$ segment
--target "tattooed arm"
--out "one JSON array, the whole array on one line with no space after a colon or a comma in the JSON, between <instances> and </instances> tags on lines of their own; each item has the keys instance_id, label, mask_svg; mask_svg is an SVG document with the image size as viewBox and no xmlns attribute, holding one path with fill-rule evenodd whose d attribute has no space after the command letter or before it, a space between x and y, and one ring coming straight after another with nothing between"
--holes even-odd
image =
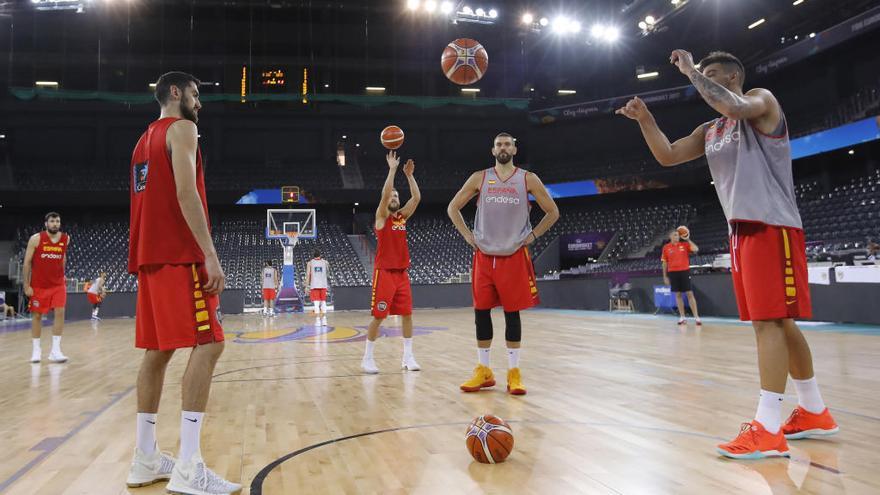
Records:
<instances>
[{"instance_id":1,"label":"tattooed arm","mask_svg":"<svg viewBox=\"0 0 880 495\"><path fill-rule=\"evenodd\" d=\"M695 68L692 56L688 51L678 49L672 52L670 60L683 74L687 76L705 101L714 109L726 117L737 120L753 120L761 119L774 110L777 106L775 99L771 93L765 89L757 88L751 90L742 95L737 94L712 80L713 74L716 69L711 69L705 74Z\"/></svg>"}]
</instances>

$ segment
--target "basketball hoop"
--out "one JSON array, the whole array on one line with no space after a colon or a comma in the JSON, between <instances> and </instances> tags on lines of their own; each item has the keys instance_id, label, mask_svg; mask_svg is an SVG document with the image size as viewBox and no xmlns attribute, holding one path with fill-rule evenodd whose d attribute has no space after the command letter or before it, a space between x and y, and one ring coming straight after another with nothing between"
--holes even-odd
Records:
<instances>
[{"instance_id":1,"label":"basketball hoop","mask_svg":"<svg viewBox=\"0 0 880 495\"><path fill-rule=\"evenodd\" d=\"M284 241L284 245L287 247L293 247L297 245L298 241L298 232L285 232L286 238Z\"/></svg>"}]
</instances>

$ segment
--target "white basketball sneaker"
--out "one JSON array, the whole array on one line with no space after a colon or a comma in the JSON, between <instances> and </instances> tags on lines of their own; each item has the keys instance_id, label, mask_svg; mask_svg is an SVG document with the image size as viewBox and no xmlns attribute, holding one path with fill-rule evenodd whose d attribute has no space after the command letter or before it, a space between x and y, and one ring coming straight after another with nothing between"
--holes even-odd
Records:
<instances>
[{"instance_id":1,"label":"white basketball sneaker","mask_svg":"<svg viewBox=\"0 0 880 495\"><path fill-rule=\"evenodd\" d=\"M368 374L378 374L379 370L373 358L363 358L361 366L364 372Z\"/></svg>"},{"instance_id":2,"label":"white basketball sneaker","mask_svg":"<svg viewBox=\"0 0 880 495\"><path fill-rule=\"evenodd\" d=\"M30 359L30 363L39 363L41 360L41 349L39 348L34 348L32 351L32 356Z\"/></svg>"},{"instance_id":3,"label":"white basketball sneaker","mask_svg":"<svg viewBox=\"0 0 880 495\"><path fill-rule=\"evenodd\" d=\"M50 362L57 363L63 363L68 361L68 357L64 355L60 350L54 350L50 352L50 353L48 358Z\"/></svg>"},{"instance_id":4,"label":"white basketball sneaker","mask_svg":"<svg viewBox=\"0 0 880 495\"><path fill-rule=\"evenodd\" d=\"M230 495L241 490L242 485L227 481L206 467L204 461L195 455L189 462L177 462L174 466L169 483L166 487L167 492L180 495Z\"/></svg>"},{"instance_id":5,"label":"white basketball sneaker","mask_svg":"<svg viewBox=\"0 0 880 495\"><path fill-rule=\"evenodd\" d=\"M127 486L133 488L138 487L147 486L160 481L165 481L169 480L176 461L169 453L160 452L157 446L152 453L148 455L144 453L139 449L135 447L135 453L131 465L130 471L126 482Z\"/></svg>"},{"instance_id":6,"label":"white basketball sneaker","mask_svg":"<svg viewBox=\"0 0 880 495\"><path fill-rule=\"evenodd\" d=\"M419 364L416 361L413 355L403 356L401 368L405 370L412 371L418 371L421 369Z\"/></svg>"}]
</instances>

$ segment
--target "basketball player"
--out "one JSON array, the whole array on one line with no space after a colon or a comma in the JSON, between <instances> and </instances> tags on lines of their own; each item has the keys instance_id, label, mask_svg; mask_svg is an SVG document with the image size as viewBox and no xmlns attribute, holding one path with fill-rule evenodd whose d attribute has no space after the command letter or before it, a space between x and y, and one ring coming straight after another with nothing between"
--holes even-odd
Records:
<instances>
[{"instance_id":1,"label":"basketball player","mask_svg":"<svg viewBox=\"0 0 880 495\"><path fill-rule=\"evenodd\" d=\"M129 271L138 275L136 347L146 349L137 380L137 439L135 452L127 482L130 487L146 485L171 478L165 490L179 494L203 495L230 494L242 489L240 485L226 481L206 467L200 452L200 433L210 389L212 373L224 347L218 296L224 289L225 279L210 232L201 154L198 145L199 80L181 72L169 72L160 77L154 93L161 108L160 118L149 126L136 145L131 160L131 193ZM157 413L167 366L176 349L191 348L187 367L182 379L182 414L180 422L180 448L178 460L160 452L156 442Z\"/></svg>"},{"instance_id":2,"label":"basketball player","mask_svg":"<svg viewBox=\"0 0 880 495\"><path fill-rule=\"evenodd\" d=\"M373 358L373 352L381 323L389 315L401 315L404 350L401 369L412 371L421 370L415 359L412 348L413 327L412 318L412 299L410 281L407 270L410 264L406 230L406 222L414 213L420 201L420 191L414 176L415 163L409 159L404 166L404 173L407 179L412 197L401 208L398 191L393 187L399 159L395 151L390 151L386 157L389 171L383 187L380 202L376 212L374 227L377 237L377 249L375 257L371 304L373 319L369 324L365 352L362 362L362 370L369 374L375 374L379 371Z\"/></svg>"},{"instance_id":3,"label":"basketball player","mask_svg":"<svg viewBox=\"0 0 880 495\"><path fill-rule=\"evenodd\" d=\"M99 311L101 305L106 296L105 282L106 278L106 272L101 271L98 277L92 281L87 290L87 296L89 301L93 308L91 319L96 321L100 320Z\"/></svg>"},{"instance_id":4,"label":"basketball player","mask_svg":"<svg viewBox=\"0 0 880 495\"><path fill-rule=\"evenodd\" d=\"M318 324L326 325L326 302L328 289L329 271L329 264L326 260L322 259L320 250L316 249L313 254L314 258L307 263L306 272L306 285L310 291L310 299L313 304L316 317L320 320Z\"/></svg>"},{"instance_id":5,"label":"basketball player","mask_svg":"<svg viewBox=\"0 0 880 495\"><path fill-rule=\"evenodd\" d=\"M834 434L839 428L825 406L815 379L810 349L794 318L811 318L811 309L803 230L794 192L788 126L780 104L769 90L758 88L743 92L745 73L742 63L730 53L713 52L701 61L701 70L696 70L691 53L684 50L674 50L669 60L691 81L707 104L722 116L700 125L688 136L671 143L659 128L642 100L636 97L616 112L638 122L645 139L655 158L664 166L673 166L705 155L731 232L732 274L740 317L744 321L751 320L756 334L761 390L755 420L745 424L734 441L719 446L719 454L734 458L755 458L790 455L786 440ZM792 376L798 394L798 406L782 426L781 409L788 373Z\"/></svg>"},{"instance_id":6,"label":"basketball player","mask_svg":"<svg viewBox=\"0 0 880 495\"><path fill-rule=\"evenodd\" d=\"M61 341L63 332L66 301L65 272L67 250L70 244L70 236L60 231L61 225L60 215L55 212L45 214L44 221L45 230L31 236L28 242L23 267L24 294L30 298L29 308L32 314L32 352L31 363L39 363L41 359L42 316L54 309L52 348L49 355L49 362L62 363L69 359L61 352Z\"/></svg>"},{"instance_id":7,"label":"basketball player","mask_svg":"<svg viewBox=\"0 0 880 495\"><path fill-rule=\"evenodd\" d=\"M473 377L459 387L466 392L476 392L483 388L495 385L494 374L489 366L490 348L494 336L490 310L498 305L503 307L505 318L508 359L507 389L512 395L524 395L526 390L522 382L519 366L519 357L521 342L521 325L520 312L539 303L534 270L527 247L549 230L559 217L559 210L538 176L514 166L513 159L517 152L516 141L509 133L500 133L495 138L491 151L495 159L494 167L473 173L448 205L448 214L458 231L474 249L472 287L479 363L474 370ZM473 233L468 229L460 210L476 195L478 199ZM545 215L533 230L530 222L529 194L533 195Z\"/></svg>"},{"instance_id":8,"label":"basketball player","mask_svg":"<svg viewBox=\"0 0 880 495\"><path fill-rule=\"evenodd\" d=\"M275 316L274 308L280 284L280 278L277 271L272 264L272 260L266 260L262 273L262 294L264 306L263 311L263 316Z\"/></svg>"},{"instance_id":9,"label":"basketball player","mask_svg":"<svg viewBox=\"0 0 880 495\"><path fill-rule=\"evenodd\" d=\"M680 317L678 325L686 325L686 316L683 302L682 293L686 293L691 310L695 318L696 325L701 327L702 323L698 313L695 297L691 285L690 254L699 252L698 246L688 237L683 239L676 229L669 233L670 242L663 247L661 258L663 272L664 284L671 287L671 291L674 292Z\"/></svg>"}]
</instances>

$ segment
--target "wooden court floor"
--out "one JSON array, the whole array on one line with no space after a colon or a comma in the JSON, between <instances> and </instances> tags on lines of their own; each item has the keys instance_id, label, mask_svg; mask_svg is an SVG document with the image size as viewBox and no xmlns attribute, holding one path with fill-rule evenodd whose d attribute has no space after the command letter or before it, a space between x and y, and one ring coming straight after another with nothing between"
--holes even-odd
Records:
<instances>
[{"instance_id":1,"label":"wooden court floor","mask_svg":"<svg viewBox=\"0 0 880 495\"><path fill-rule=\"evenodd\" d=\"M252 315L226 317L227 348L217 367L201 449L209 465L253 494L663 494L880 494L880 328L822 325L807 327L820 385L842 431L834 438L791 442L791 460L735 461L719 458L713 446L736 435L740 422L752 418L758 389L753 333L749 327L730 320L709 320L703 329L679 329L669 317L537 309L523 314L522 372L528 395L515 398L504 393L506 355L497 344L491 359L499 382L494 390L465 395L457 389L475 364L473 317L470 309L417 311L415 351L424 371L400 372L401 346L397 322L390 320L375 353L382 373L367 377L359 372L367 312L331 313L327 330L316 329L312 316L290 315L268 320ZM128 490L124 483L134 443L135 379L141 353L133 348L133 319L69 323L63 345L70 363L29 365L29 331L0 326L0 494L164 494L164 484ZM465 450L464 431L470 419L491 412L511 422L516 444L508 461L495 466L474 463ZM180 380L188 354L181 352L171 362L159 416L159 447L176 453L180 406ZM792 385L785 406L786 415L796 403ZM496 335L503 338L503 318L495 314ZM44 356L49 348L48 331L44 336Z\"/></svg>"}]
</instances>

